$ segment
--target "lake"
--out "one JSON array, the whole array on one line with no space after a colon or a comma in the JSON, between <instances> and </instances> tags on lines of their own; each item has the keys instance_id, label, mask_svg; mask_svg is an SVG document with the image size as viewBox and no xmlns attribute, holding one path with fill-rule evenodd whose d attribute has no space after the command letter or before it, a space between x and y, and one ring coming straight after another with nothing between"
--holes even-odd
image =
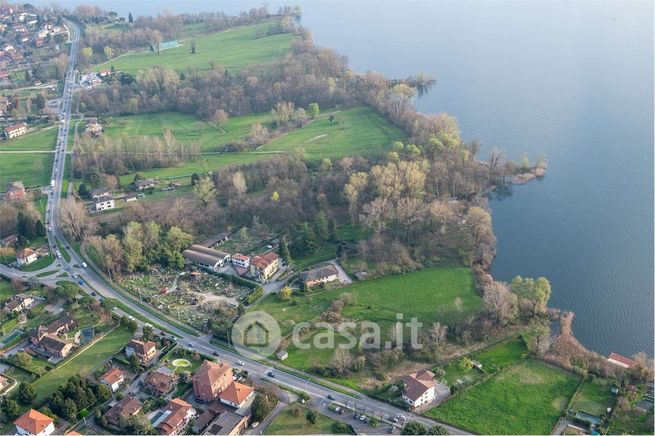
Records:
<instances>
[{"instance_id":1,"label":"lake","mask_svg":"<svg viewBox=\"0 0 655 436\"><path fill-rule=\"evenodd\" d=\"M509 158L518 159L525 152L532 160L545 153L550 169L545 179L514 188L511 198L492 201L494 229L498 238L498 254L491 271L498 279L511 280L515 275L548 277L554 286L550 305L577 313L574 328L577 337L588 347L605 355L612 351L630 355L642 350L653 354L653 2L590 2L568 1L494 2L309 2L302 2L303 24L312 29L316 44L331 47L348 56L355 71L375 70L396 78L423 72L437 78L438 84L416 103L422 112L447 112L458 117L464 138L483 140L482 159L495 147L505 150ZM262 2L162 1L137 3L119 0L108 3L121 14L151 14L163 10L194 12L212 9L235 13L244 8L257 7ZM66 6L90 2L70 0L59 2ZM270 10L275 10L281 2L268 2Z\"/></svg>"}]
</instances>

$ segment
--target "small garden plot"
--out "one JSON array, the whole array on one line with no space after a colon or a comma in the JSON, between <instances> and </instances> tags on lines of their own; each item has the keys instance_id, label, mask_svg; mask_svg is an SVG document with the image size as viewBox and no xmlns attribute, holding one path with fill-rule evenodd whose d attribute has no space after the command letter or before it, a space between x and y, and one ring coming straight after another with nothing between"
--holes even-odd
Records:
<instances>
[{"instance_id":1,"label":"small garden plot","mask_svg":"<svg viewBox=\"0 0 655 436\"><path fill-rule=\"evenodd\" d=\"M577 377L534 360L528 360L484 382L461 393L437 407L428 411L426 415L467 430L482 434L548 434L556 423L562 411L575 391L579 382Z\"/></svg>"},{"instance_id":2,"label":"small garden plot","mask_svg":"<svg viewBox=\"0 0 655 436\"><path fill-rule=\"evenodd\" d=\"M518 361L526 356L528 351L522 336L517 338L494 345L478 353L476 353L470 358L482 364L482 370L489 372L504 368Z\"/></svg>"},{"instance_id":3,"label":"small garden plot","mask_svg":"<svg viewBox=\"0 0 655 436\"><path fill-rule=\"evenodd\" d=\"M607 408L613 407L614 401L611 393L611 389L613 385L610 380L602 379L595 379L593 380L586 380L579 389L575 397L572 407L574 410L587 413L599 417L606 412Z\"/></svg>"}]
</instances>

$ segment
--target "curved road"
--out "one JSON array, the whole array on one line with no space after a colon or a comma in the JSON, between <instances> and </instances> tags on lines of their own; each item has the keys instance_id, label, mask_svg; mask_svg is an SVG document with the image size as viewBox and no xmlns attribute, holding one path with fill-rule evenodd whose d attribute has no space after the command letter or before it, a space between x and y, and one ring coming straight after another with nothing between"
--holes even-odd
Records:
<instances>
[{"instance_id":1,"label":"curved road","mask_svg":"<svg viewBox=\"0 0 655 436\"><path fill-rule=\"evenodd\" d=\"M249 359L238 354L213 345L210 341L211 335L197 337L183 331L168 322L162 317L157 317L155 322L175 334L180 345L208 354L220 355L221 359L233 366L248 370L252 374L257 374L280 386L307 393L311 397L319 403L323 401L333 402L362 410L372 416L381 417L388 422L395 416L404 414L408 419L419 421L428 426L439 424L443 426L452 434L466 434L465 431L398 408L388 403L377 400L340 386L339 391L313 382L309 379L274 369L265 363ZM62 257L53 264L55 268L68 272L70 276L77 274L81 280L80 285L89 294L94 292L104 297L116 299L147 319L155 316L136 303L111 287L93 269L80 267L84 261L69 245L59 225L59 209L70 121L73 89L75 85L75 74L80 30L78 24L67 20L67 24L70 31L71 48L69 58L69 66L66 77L60 115L60 124L51 179L55 181L54 189L51 189L46 218L51 229L48 233L48 239L52 252L56 252L57 240L66 248L71 257L70 263ZM53 266L34 272L24 272L0 265L0 274L9 278L34 278L45 284L54 284L57 280L54 274L44 277L37 277L37 274L53 269ZM267 377L268 371L274 371L275 378ZM338 391L350 393L359 398L344 394Z\"/></svg>"}]
</instances>

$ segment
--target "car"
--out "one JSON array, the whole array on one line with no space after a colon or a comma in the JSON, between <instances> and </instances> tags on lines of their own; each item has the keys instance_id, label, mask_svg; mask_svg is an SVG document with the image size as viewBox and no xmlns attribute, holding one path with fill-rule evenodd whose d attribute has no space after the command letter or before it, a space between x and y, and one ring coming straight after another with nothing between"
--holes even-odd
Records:
<instances>
[{"instance_id":1,"label":"car","mask_svg":"<svg viewBox=\"0 0 655 436\"><path fill-rule=\"evenodd\" d=\"M95 291L94 290L91 294L93 294L91 295L95 297L97 295Z\"/></svg>"},{"instance_id":2,"label":"car","mask_svg":"<svg viewBox=\"0 0 655 436\"><path fill-rule=\"evenodd\" d=\"M135 320L134 316L130 316L132 315L128 316L128 318L130 321L134 321Z\"/></svg>"},{"instance_id":3,"label":"car","mask_svg":"<svg viewBox=\"0 0 655 436\"><path fill-rule=\"evenodd\" d=\"M87 268L87 266L86 262L82 262L82 266L83 268Z\"/></svg>"},{"instance_id":4,"label":"car","mask_svg":"<svg viewBox=\"0 0 655 436\"><path fill-rule=\"evenodd\" d=\"M52 228L50 225L48 228L49 233L50 232L52 232Z\"/></svg>"},{"instance_id":5,"label":"car","mask_svg":"<svg viewBox=\"0 0 655 436\"><path fill-rule=\"evenodd\" d=\"M359 419L359 420L363 422L367 422L367 417L365 415L361 415Z\"/></svg>"},{"instance_id":6,"label":"car","mask_svg":"<svg viewBox=\"0 0 655 436\"><path fill-rule=\"evenodd\" d=\"M259 422L257 421L255 422L253 422L251 426L252 428L256 428L259 424Z\"/></svg>"},{"instance_id":7,"label":"car","mask_svg":"<svg viewBox=\"0 0 655 436\"><path fill-rule=\"evenodd\" d=\"M217 351L213 351L212 354L214 356L219 356L219 353Z\"/></svg>"},{"instance_id":8,"label":"car","mask_svg":"<svg viewBox=\"0 0 655 436\"><path fill-rule=\"evenodd\" d=\"M78 281L79 285L83 285L86 283L81 279Z\"/></svg>"},{"instance_id":9,"label":"car","mask_svg":"<svg viewBox=\"0 0 655 436\"><path fill-rule=\"evenodd\" d=\"M79 276L77 273L73 273L73 278L77 279Z\"/></svg>"},{"instance_id":10,"label":"car","mask_svg":"<svg viewBox=\"0 0 655 436\"><path fill-rule=\"evenodd\" d=\"M239 360L238 362L237 360L237 364L240 366L244 366L245 365L243 361Z\"/></svg>"},{"instance_id":11,"label":"car","mask_svg":"<svg viewBox=\"0 0 655 436\"><path fill-rule=\"evenodd\" d=\"M327 397L330 400L334 401L335 399L335 398L332 394L328 394Z\"/></svg>"},{"instance_id":12,"label":"car","mask_svg":"<svg viewBox=\"0 0 655 436\"><path fill-rule=\"evenodd\" d=\"M269 371L267 374L269 377L274 378L275 378L275 373L273 371Z\"/></svg>"}]
</instances>

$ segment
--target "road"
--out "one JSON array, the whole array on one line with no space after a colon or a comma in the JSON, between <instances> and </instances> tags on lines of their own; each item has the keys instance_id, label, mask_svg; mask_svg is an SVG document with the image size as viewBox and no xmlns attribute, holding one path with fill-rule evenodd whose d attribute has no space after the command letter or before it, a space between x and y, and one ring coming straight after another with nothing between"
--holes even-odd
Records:
<instances>
[{"instance_id":1,"label":"road","mask_svg":"<svg viewBox=\"0 0 655 436\"><path fill-rule=\"evenodd\" d=\"M329 401L355 408L372 416L389 420L398 415L404 415L410 420L417 420L428 426L436 424L442 425L452 434L466 434L463 430L452 427L403 410L388 403L377 400L340 386L339 391L296 375L274 369L266 363L248 359L238 354L213 345L210 341L211 335L197 337L183 331L171 324L164 317L157 317L153 322L174 333L180 345L210 355L215 355L232 366L248 370L251 375L257 375L280 386L307 393L317 403ZM151 319L155 317L136 303L111 287L92 268L82 268L84 260L71 248L59 224L59 215L61 199L61 191L71 115L72 96L75 85L75 71L80 31L76 23L67 21L71 34L71 49L69 57L69 67L63 93L60 117L60 124L51 179L55 181L51 192L46 216L49 228L48 237L50 247L55 253L58 239L72 257L69 262L62 256L55 264L61 264L61 270L68 272L70 276L77 274L81 280L80 285L86 292L118 300L145 318ZM37 277L43 270L30 273L19 271L0 265L0 274L10 278L34 278L47 285L56 282L54 275L49 277ZM271 378L266 375L273 370L276 377ZM341 393L348 391L351 395ZM353 395L360 398L355 400Z\"/></svg>"}]
</instances>

